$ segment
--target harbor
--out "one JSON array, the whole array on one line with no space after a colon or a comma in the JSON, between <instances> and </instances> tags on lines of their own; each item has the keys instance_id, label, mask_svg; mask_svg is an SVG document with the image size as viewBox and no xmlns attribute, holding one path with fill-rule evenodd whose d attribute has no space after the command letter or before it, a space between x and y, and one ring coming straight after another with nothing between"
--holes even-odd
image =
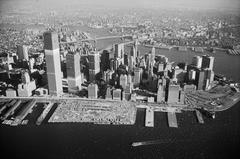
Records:
<instances>
[{"instance_id":1,"label":"harbor","mask_svg":"<svg viewBox=\"0 0 240 159\"><path fill-rule=\"evenodd\" d=\"M36 125L41 125L42 122L45 118L53 106L55 104L51 102L49 102L44 109L42 113L38 118L36 122Z\"/></svg>"},{"instance_id":2,"label":"harbor","mask_svg":"<svg viewBox=\"0 0 240 159\"><path fill-rule=\"evenodd\" d=\"M151 108L147 107L149 108L146 108L145 126L148 127L154 127L154 112Z\"/></svg>"},{"instance_id":3,"label":"harbor","mask_svg":"<svg viewBox=\"0 0 240 159\"><path fill-rule=\"evenodd\" d=\"M167 115L168 119L168 123L169 127L177 128L178 127L176 115L174 112L168 112Z\"/></svg>"}]
</instances>

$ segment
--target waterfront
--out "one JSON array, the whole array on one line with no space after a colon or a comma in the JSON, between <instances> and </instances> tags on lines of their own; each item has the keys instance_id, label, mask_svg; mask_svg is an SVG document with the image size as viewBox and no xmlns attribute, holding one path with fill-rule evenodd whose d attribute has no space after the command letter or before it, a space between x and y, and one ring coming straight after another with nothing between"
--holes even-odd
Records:
<instances>
[{"instance_id":1,"label":"waterfront","mask_svg":"<svg viewBox=\"0 0 240 159\"><path fill-rule=\"evenodd\" d=\"M212 120L204 117L205 124L199 124L194 113L190 112L177 113L178 128L169 128L167 121L167 114L162 112L155 112L154 124L154 128L147 128L144 126L145 114L144 110L138 110L136 122L134 126L128 125L115 126L111 125L95 125L88 123L46 123L54 109L48 114L42 125L38 126L35 123L41 112L38 108L34 108L33 113L28 115L29 124L24 126L12 127L1 125L1 141L4 146L2 150L3 154L13 153L15 158L50 158L228 158L237 154L237 148L240 144L240 126L239 128L240 102L231 108L225 111L216 113L216 119ZM218 52L212 55L216 58L214 71L220 73L232 78L237 81L240 82L239 67L239 57L228 55L226 53ZM167 56L170 61L183 62L190 62L192 58L197 53L189 52L171 51L162 49L160 50L156 49L156 52ZM141 141L150 141L152 140L158 140L160 144L137 147L132 147L131 143ZM151 48L143 48L139 46L141 54L148 52Z\"/></svg>"},{"instance_id":2,"label":"waterfront","mask_svg":"<svg viewBox=\"0 0 240 159\"><path fill-rule=\"evenodd\" d=\"M194 113L190 112L177 113L177 116L179 128L168 128L166 113L155 112L155 119L154 128L148 128L144 127L145 110L138 110L137 115L136 124L132 126L95 125L91 124L75 123L47 123L44 121L42 125L38 126L31 122L25 126L12 127L1 125L1 142L3 146L2 155L9 153L16 155L12 158L100 158L185 158L228 158L238 154L237 148L240 144L240 126L239 128L240 102L237 105L225 111L216 113L216 119L212 120L204 117L205 124L199 124ZM162 140L161 144L138 147L131 147L132 142L141 141L148 141L151 140ZM33 111L29 118L33 119L37 112Z\"/></svg>"},{"instance_id":3,"label":"waterfront","mask_svg":"<svg viewBox=\"0 0 240 159\"><path fill-rule=\"evenodd\" d=\"M180 51L174 50L160 49L156 49L156 55L165 55L170 61L178 63L179 62L186 62L189 64L191 63L192 59L193 56L198 55L202 56L200 55L208 54L215 57L214 67L213 69L215 73L220 73L224 75L228 78L235 80L236 82L240 82L240 75L239 73L240 69L240 65L239 60L240 62L240 56L235 56L229 55L225 52L217 51L219 52L213 53L207 52L199 53L191 51ZM151 49L150 47L138 46L138 50L139 50L141 55L143 55L148 52L152 50ZM128 47L126 47L126 51L128 51L131 49Z\"/></svg>"}]
</instances>

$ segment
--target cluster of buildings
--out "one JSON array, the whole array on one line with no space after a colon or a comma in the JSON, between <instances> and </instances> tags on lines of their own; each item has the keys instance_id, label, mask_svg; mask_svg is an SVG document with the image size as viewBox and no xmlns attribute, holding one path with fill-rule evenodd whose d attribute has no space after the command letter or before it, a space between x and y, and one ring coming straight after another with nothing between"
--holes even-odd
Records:
<instances>
[{"instance_id":1,"label":"cluster of buildings","mask_svg":"<svg viewBox=\"0 0 240 159\"><path fill-rule=\"evenodd\" d=\"M180 103L184 104L184 97L186 92L197 90L207 90L211 88L214 78L213 65L214 67L214 57L206 55L202 56L195 56L192 61L192 64L188 65L184 63L174 66L173 62L169 62L168 58L161 55L156 55L156 51L154 47L147 53L143 56L139 54L138 47L138 42L136 39L130 46L130 52L125 51L125 44L121 43L115 44L112 49L99 52L94 49L85 53L81 50L76 50L75 47L69 47L64 58L60 52L59 43L59 35L55 32L48 31L44 33L44 55L45 60L43 64L46 72L47 87L42 87L36 86L36 80L29 77L32 75L31 70L33 66L28 69L21 69L21 81L18 85L16 90L9 88L6 91L6 96L23 96L40 95L61 96L65 93L77 95L83 90L87 91L87 97L92 99L103 98L111 100L134 100L138 99L138 93L137 95L135 89L147 90L156 94L146 96L147 101L162 103ZM36 64L31 64L31 58L29 58L27 48L24 46L17 46L17 62L25 63L29 66Z\"/></svg>"}]
</instances>

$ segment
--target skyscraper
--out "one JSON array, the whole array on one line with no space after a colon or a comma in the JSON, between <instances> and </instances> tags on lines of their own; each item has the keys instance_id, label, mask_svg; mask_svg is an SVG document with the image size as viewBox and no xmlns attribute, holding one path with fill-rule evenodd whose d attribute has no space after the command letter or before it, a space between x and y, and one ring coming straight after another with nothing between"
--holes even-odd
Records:
<instances>
[{"instance_id":1,"label":"skyscraper","mask_svg":"<svg viewBox=\"0 0 240 159\"><path fill-rule=\"evenodd\" d=\"M100 58L99 53L95 51L96 52L92 52L88 55L89 65L89 79L90 81L94 81L95 79L96 73L97 75L100 71Z\"/></svg>"},{"instance_id":2,"label":"skyscraper","mask_svg":"<svg viewBox=\"0 0 240 159\"><path fill-rule=\"evenodd\" d=\"M60 95L62 92L62 75L60 61L59 46L58 37L57 33L53 32L45 32L44 35L44 47L46 60L47 72L48 84L49 94L52 95Z\"/></svg>"},{"instance_id":3,"label":"skyscraper","mask_svg":"<svg viewBox=\"0 0 240 159\"><path fill-rule=\"evenodd\" d=\"M127 75L125 75L121 74L120 77L120 84L125 91L127 84L128 81L127 80Z\"/></svg>"},{"instance_id":4,"label":"skyscraper","mask_svg":"<svg viewBox=\"0 0 240 159\"><path fill-rule=\"evenodd\" d=\"M197 79L196 77L197 83L197 89L199 90L203 90L204 88L205 73L204 71L198 70L197 73Z\"/></svg>"},{"instance_id":5,"label":"skyscraper","mask_svg":"<svg viewBox=\"0 0 240 159\"><path fill-rule=\"evenodd\" d=\"M142 69L141 68L137 68L137 66L134 70L134 85L138 85L137 86L140 84L141 80L141 75L142 71L141 73Z\"/></svg>"},{"instance_id":6,"label":"skyscraper","mask_svg":"<svg viewBox=\"0 0 240 159\"><path fill-rule=\"evenodd\" d=\"M155 51L155 47L153 47L151 51L151 61L154 65L155 61L155 53L156 55Z\"/></svg>"},{"instance_id":7,"label":"skyscraper","mask_svg":"<svg viewBox=\"0 0 240 159\"><path fill-rule=\"evenodd\" d=\"M192 60L193 67L194 66L198 68L201 68L202 66L202 57L198 56L194 56Z\"/></svg>"},{"instance_id":8,"label":"skyscraper","mask_svg":"<svg viewBox=\"0 0 240 159\"><path fill-rule=\"evenodd\" d=\"M88 98L96 99L98 96L98 88L97 84L91 83L88 85Z\"/></svg>"},{"instance_id":9,"label":"skyscraper","mask_svg":"<svg viewBox=\"0 0 240 159\"><path fill-rule=\"evenodd\" d=\"M163 86L160 84L159 83L157 94L157 102L161 102L165 101L165 93L164 86Z\"/></svg>"},{"instance_id":10,"label":"skyscraper","mask_svg":"<svg viewBox=\"0 0 240 159\"><path fill-rule=\"evenodd\" d=\"M28 47L25 45L17 45L17 51L18 59L21 60L27 60L28 61L29 60L28 51Z\"/></svg>"},{"instance_id":11,"label":"skyscraper","mask_svg":"<svg viewBox=\"0 0 240 159\"><path fill-rule=\"evenodd\" d=\"M214 61L214 57L206 55L205 55L203 56L202 57L202 68L207 68L211 70L213 70Z\"/></svg>"},{"instance_id":12,"label":"skyscraper","mask_svg":"<svg viewBox=\"0 0 240 159\"><path fill-rule=\"evenodd\" d=\"M82 81L81 80L80 63L80 57L79 53L73 52L69 52L66 57L67 72L68 88L68 92L72 93L76 93L81 89L81 85Z\"/></svg>"},{"instance_id":13,"label":"skyscraper","mask_svg":"<svg viewBox=\"0 0 240 159\"><path fill-rule=\"evenodd\" d=\"M171 85L173 84L169 85L168 94L168 103L175 103L179 101L179 97L180 85Z\"/></svg>"},{"instance_id":14,"label":"skyscraper","mask_svg":"<svg viewBox=\"0 0 240 159\"><path fill-rule=\"evenodd\" d=\"M110 69L110 54L108 50L103 50L103 52L101 56L101 70L106 71L108 69Z\"/></svg>"},{"instance_id":15,"label":"skyscraper","mask_svg":"<svg viewBox=\"0 0 240 159\"><path fill-rule=\"evenodd\" d=\"M115 58L120 58L120 59L124 58L124 43L119 43L121 44L115 44Z\"/></svg>"}]
</instances>

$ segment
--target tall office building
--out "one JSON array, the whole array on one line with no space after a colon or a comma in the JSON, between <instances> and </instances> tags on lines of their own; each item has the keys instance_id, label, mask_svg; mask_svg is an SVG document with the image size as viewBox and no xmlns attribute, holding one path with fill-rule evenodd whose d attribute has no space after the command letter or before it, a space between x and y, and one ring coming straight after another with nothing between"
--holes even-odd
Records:
<instances>
[{"instance_id":1,"label":"tall office building","mask_svg":"<svg viewBox=\"0 0 240 159\"><path fill-rule=\"evenodd\" d=\"M108 50L103 50L101 57L101 70L106 71L108 69L110 69L110 54Z\"/></svg>"},{"instance_id":2,"label":"tall office building","mask_svg":"<svg viewBox=\"0 0 240 159\"><path fill-rule=\"evenodd\" d=\"M17 45L17 51L18 59L20 60L24 60L28 61L29 60L28 51L28 47L25 45Z\"/></svg>"},{"instance_id":3,"label":"tall office building","mask_svg":"<svg viewBox=\"0 0 240 159\"><path fill-rule=\"evenodd\" d=\"M205 79L204 84L205 82L204 87L205 91L206 90L210 88L209 86L210 86L214 79L214 71L210 69L206 69L204 70L205 72Z\"/></svg>"},{"instance_id":4,"label":"tall office building","mask_svg":"<svg viewBox=\"0 0 240 159\"><path fill-rule=\"evenodd\" d=\"M175 103L179 102L179 97L180 85L174 85L170 84L168 90L168 103Z\"/></svg>"},{"instance_id":5,"label":"tall office building","mask_svg":"<svg viewBox=\"0 0 240 159\"><path fill-rule=\"evenodd\" d=\"M189 81L192 81L196 79L196 71L192 69L192 71L191 69L188 73L188 77Z\"/></svg>"},{"instance_id":6,"label":"tall office building","mask_svg":"<svg viewBox=\"0 0 240 159\"><path fill-rule=\"evenodd\" d=\"M212 70L213 70L214 61L214 57L206 55L205 55L203 56L202 57L202 68L206 68Z\"/></svg>"},{"instance_id":7,"label":"tall office building","mask_svg":"<svg viewBox=\"0 0 240 159\"><path fill-rule=\"evenodd\" d=\"M164 71L164 64L163 63L159 63L158 66L158 72L160 72Z\"/></svg>"},{"instance_id":8,"label":"tall office building","mask_svg":"<svg viewBox=\"0 0 240 159\"><path fill-rule=\"evenodd\" d=\"M58 37L57 33L53 32L45 32L44 35L44 47L46 60L47 72L48 84L49 94L52 95L58 95L62 94L62 76L60 60L59 46Z\"/></svg>"},{"instance_id":9,"label":"tall office building","mask_svg":"<svg viewBox=\"0 0 240 159\"><path fill-rule=\"evenodd\" d=\"M124 63L123 61L124 65L128 66L129 64L129 58L128 54L124 54Z\"/></svg>"},{"instance_id":10,"label":"tall office building","mask_svg":"<svg viewBox=\"0 0 240 159\"><path fill-rule=\"evenodd\" d=\"M151 51L151 61L154 65L155 61L155 55L156 55L155 51L155 47L153 47Z\"/></svg>"},{"instance_id":11,"label":"tall office building","mask_svg":"<svg viewBox=\"0 0 240 159\"><path fill-rule=\"evenodd\" d=\"M120 84L125 91L127 84L128 81L127 80L127 75L125 74L126 75L121 74L120 77Z\"/></svg>"},{"instance_id":12,"label":"tall office building","mask_svg":"<svg viewBox=\"0 0 240 159\"><path fill-rule=\"evenodd\" d=\"M124 58L124 43L119 43L121 44L115 44L115 58L122 58L120 59Z\"/></svg>"},{"instance_id":13,"label":"tall office building","mask_svg":"<svg viewBox=\"0 0 240 159\"><path fill-rule=\"evenodd\" d=\"M165 100L165 91L164 86L163 86L160 84L159 83L157 94L157 102L164 102Z\"/></svg>"},{"instance_id":14,"label":"tall office building","mask_svg":"<svg viewBox=\"0 0 240 159\"><path fill-rule=\"evenodd\" d=\"M114 89L112 93L113 95L113 99L116 100L122 100L122 90L120 89Z\"/></svg>"},{"instance_id":15,"label":"tall office building","mask_svg":"<svg viewBox=\"0 0 240 159\"><path fill-rule=\"evenodd\" d=\"M140 68L135 68L134 71L134 85L138 85L137 86L140 84L141 80L142 69Z\"/></svg>"},{"instance_id":16,"label":"tall office building","mask_svg":"<svg viewBox=\"0 0 240 159\"><path fill-rule=\"evenodd\" d=\"M89 79L91 82L95 80L96 73L97 75L100 71L100 58L99 53L95 51L96 52L92 52L88 55L89 65Z\"/></svg>"},{"instance_id":17,"label":"tall office building","mask_svg":"<svg viewBox=\"0 0 240 159\"><path fill-rule=\"evenodd\" d=\"M88 98L94 99L98 98L98 88L97 84L91 83L88 85Z\"/></svg>"},{"instance_id":18,"label":"tall office building","mask_svg":"<svg viewBox=\"0 0 240 159\"><path fill-rule=\"evenodd\" d=\"M112 99L112 88L111 87L107 87L105 98L106 99Z\"/></svg>"},{"instance_id":19,"label":"tall office building","mask_svg":"<svg viewBox=\"0 0 240 159\"><path fill-rule=\"evenodd\" d=\"M137 56L137 51L135 46L133 46L135 45L131 46L130 55L131 56L133 57L133 61L135 65L136 58Z\"/></svg>"},{"instance_id":20,"label":"tall office building","mask_svg":"<svg viewBox=\"0 0 240 159\"><path fill-rule=\"evenodd\" d=\"M68 92L71 93L76 93L81 89L82 79L80 69L80 54L75 52L69 52L66 57L67 72L68 88Z\"/></svg>"},{"instance_id":21,"label":"tall office building","mask_svg":"<svg viewBox=\"0 0 240 159\"><path fill-rule=\"evenodd\" d=\"M192 65L198 68L201 68L202 66L202 62L203 58L199 56L194 56L192 60Z\"/></svg>"},{"instance_id":22,"label":"tall office building","mask_svg":"<svg viewBox=\"0 0 240 159\"><path fill-rule=\"evenodd\" d=\"M204 88L205 73L204 71L198 70L197 73L197 78L196 76L197 84L197 90L203 90Z\"/></svg>"}]
</instances>

